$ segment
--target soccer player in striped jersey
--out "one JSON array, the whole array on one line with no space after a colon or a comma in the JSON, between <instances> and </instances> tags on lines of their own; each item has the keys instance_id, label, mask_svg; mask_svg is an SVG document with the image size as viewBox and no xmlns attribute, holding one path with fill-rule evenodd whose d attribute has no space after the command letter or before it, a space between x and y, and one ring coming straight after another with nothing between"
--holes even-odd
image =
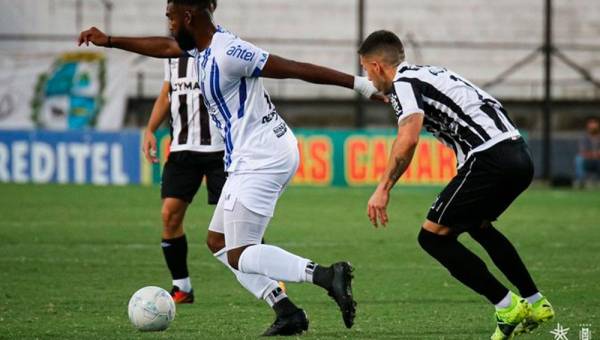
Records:
<instances>
[{"instance_id":1,"label":"soccer player in striped jersey","mask_svg":"<svg viewBox=\"0 0 600 340\"><path fill-rule=\"evenodd\" d=\"M188 208L201 185L203 178L206 178L209 205L216 205L227 177L224 168L223 160L225 145L220 134L210 120L198 83L193 58L182 57L173 59L165 59L165 79L160 94L156 100L144 135L143 150L147 161L157 163L155 132L163 121L168 117L171 136L170 152L162 173L161 189L162 207L161 211L163 226L161 247L173 281L171 295L176 303L194 303L194 295L187 265L188 244L183 225L185 215Z\"/></svg>"},{"instance_id":2,"label":"soccer player in striped jersey","mask_svg":"<svg viewBox=\"0 0 600 340\"><path fill-rule=\"evenodd\" d=\"M528 271L511 242L492 224L531 183L533 175L533 165L528 147L501 104L491 96L461 76L443 67L413 65L406 62L403 45L394 32L378 31L371 34L363 43L359 51L361 62L370 79L380 91L389 94L398 122L398 134L392 148L389 164L376 190L368 202L368 216L375 226L388 224L387 208L391 190L410 164L423 127L456 152L459 172L440 194L431 207L417 239L423 249L444 266L460 282L487 298L496 308L497 327L491 339L509 339L516 333L530 331L554 315L552 307L546 298L540 294ZM495 264L519 290L521 296L511 292L490 273L482 260L458 242L457 237L465 231L486 250Z\"/></svg>"},{"instance_id":3,"label":"soccer player in striped jersey","mask_svg":"<svg viewBox=\"0 0 600 340\"><path fill-rule=\"evenodd\" d=\"M109 37L95 28L80 33L79 44L91 42L98 46L115 47L149 56L173 58L185 55L192 56L196 61L201 89L210 114L225 140L225 166L229 176L209 227L207 243L217 259L231 268L242 285L257 297L265 300L276 312L276 321L264 332L266 336L299 334L308 329L308 320L303 310L297 307L277 285L277 280L291 282L310 282L325 289L338 305L342 313L344 324L349 328L353 326L356 304L352 295L352 266L346 262L339 262L329 266L323 266L274 246L261 244L261 239L272 216L278 199L297 170L299 159L296 137L278 113L263 85L261 77L281 79L294 78L314 83L340 86L353 89L367 97L383 100L368 80L316 65L297 62L273 55L241 39L213 23L208 0L168 0L167 10L169 27L175 40L167 38L137 38Z\"/></svg>"}]
</instances>

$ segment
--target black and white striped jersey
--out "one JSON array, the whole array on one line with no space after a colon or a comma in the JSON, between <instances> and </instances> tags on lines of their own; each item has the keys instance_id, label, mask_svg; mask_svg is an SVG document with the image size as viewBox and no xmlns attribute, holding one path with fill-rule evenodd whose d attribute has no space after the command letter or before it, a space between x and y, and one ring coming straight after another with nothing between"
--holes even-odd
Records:
<instances>
[{"instance_id":1,"label":"black and white striped jersey","mask_svg":"<svg viewBox=\"0 0 600 340\"><path fill-rule=\"evenodd\" d=\"M520 135L515 125L510 119L506 111L499 102L487 93L452 71L441 67L412 65L405 62L399 65L390 99L399 122L412 114L419 113L424 114L424 127L440 141L454 150L456 154L459 168L474 153L485 150L502 141Z\"/></svg>"},{"instance_id":2,"label":"black and white striped jersey","mask_svg":"<svg viewBox=\"0 0 600 340\"><path fill-rule=\"evenodd\" d=\"M193 58L182 57L177 59L165 59L165 81L170 83L170 90L169 94L171 111L170 115L171 143L170 151L220 152L225 149L224 141L216 126L212 121L204 102L198 81L197 68Z\"/></svg>"}]
</instances>

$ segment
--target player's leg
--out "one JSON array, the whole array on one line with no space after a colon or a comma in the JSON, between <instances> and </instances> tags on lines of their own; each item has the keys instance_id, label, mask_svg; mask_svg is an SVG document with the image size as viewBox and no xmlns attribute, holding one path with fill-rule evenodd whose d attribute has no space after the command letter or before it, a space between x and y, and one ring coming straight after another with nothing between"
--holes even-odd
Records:
<instances>
[{"instance_id":1,"label":"player's leg","mask_svg":"<svg viewBox=\"0 0 600 340\"><path fill-rule=\"evenodd\" d=\"M238 200L233 205L231 211L225 210L225 236L228 252L228 261L231 266L245 273L264 275L274 280L289 282L309 282L326 289L341 309L345 325L349 328L352 327L355 314L355 303L352 296L351 286L352 276L352 267L346 262L340 262L328 267L317 264L308 259L298 256L278 247L271 245L261 244L262 237L271 218L252 211L246 207ZM286 298L281 310L277 310L279 316L296 313L299 309ZM277 322L271 327L276 327Z\"/></svg>"},{"instance_id":2,"label":"player's leg","mask_svg":"<svg viewBox=\"0 0 600 340\"><path fill-rule=\"evenodd\" d=\"M223 157L224 153L220 152L211 157L206 159L206 182L208 197L208 205L214 205L218 204L222 191L227 179L227 174L224 169ZM221 217L220 222L220 232L212 232L209 230L207 237L207 245L213 254L219 253L225 246L224 240L222 219ZM281 281L277 283L285 293L286 288L284 283ZM264 238L260 242L265 243Z\"/></svg>"},{"instance_id":3,"label":"player's leg","mask_svg":"<svg viewBox=\"0 0 600 340\"><path fill-rule=\"evenodd\" d=\"M481 244L495 264L533 307L533 312L526 320L525 327L517 328L516 334L535 329L542 323L550 319L555 315L551 305L547 300L538 290L535 283L513 244L486 219L480 225L470 229L469 233L472 238ZM490 210L486 213L489 220L496 220L530 184L533 177L533 165L529 151L524 141L517 140L504 143L498 146L499 150L493 150L481 156L491 164L498 164L493 167L498 169L498 180L493 181L499 184L492 190L494 195L486 200L494 203L480 208Z\"/></svg>"},{"instance_id":4,"label":"player's leg","mask_svg":"<svg viewBox=\"0 0 600 340\"><path fill-rule=\"evenodd\" d=\"M192 303L194 299L193 289L189 275L187 261L188 246L183 224L184 219L187 208L192 201L201 183L203 174L197 171L191 158L193 154L186 152L175 152L170 154L163 172L161 188L161 196L163 200L161 215L162 215L163 227L162 240L161 244L165 260L172 276L173 284L171 293L176 303Z\"/></svg>"},{"instance_id":5,"label":"player's leg","mask_svg":"<svg viewBox=\"0 0 600 340\"><path fill-rule=\"evenodd\" d=\"M525 320L530 311L530 307L526 301L510 291L491 274L486 265L480 258L468 249L457 240L458 234L452 231L452 229L428 220L424 223L418 238L420 244L422 248L445 267L455 278L468 287L487 298L496 308L497 327L495 332L492 336L493 340L509 339L518 325Z\"/></svg>"},{"instance_id":6,"label":"player's leg","mask_svg":"<svg viewBox=\"0 0 600 340\"><path fill-rule=\"evenodd\" d=\"M457 175L440 194L436 202L431 208L419 236L419 242L426 251L448 269L452 275L465 285L488 299L496 307L497 327L492 339L507 339L511 337L515 329L527 316L529 306L526 301L510 291L491 274L483 261L459 242L456 237L461 233L481 224L489 215L489 207L497 204L494 190L498 185L498 177L495 172L493 162L476 154L459 170Z\"/></svg>"},{"instance_id":7,"label":"player's leg","mask_svg":"<svg viewBox=\"0 0 600 340\"><path fill-rule=\"evenodd\" d=\"M193 295L190 295L192 288L187 265L187 258L188 246L186 237L183 226L183 220L188 203L182 200L174 198L166 198L163 200L162 211L163 228L161 245L164 257L172 277L172 281L173 289L172 294L177 303L189 303L193 302Z\"/></svg>"},{"instance_id":8,"label":"player's leg","mask_svg":"<svg viewBox=\"0 0 600 340\"><path fill-rule=\"evenodd\" d=\"M485 249L496 266L519 291L522 296L527 298L530 303L535 303L540 295L538 289L526 267L513 244L498 230L489 222L485 221L480 227L473 228L469 230L469 235Z\"/></svg>"},{"instance_id":9,"label":"player's leg","mask_svg":"<svg viewBox=\"0 0 600 340\"><path fill-rule=\"evenodd\" d=\"M492 275L483 261L475 254L458 241L459 234L448 227L426 220L422 227L418 237L419 243L424 250L446 268L450 273L454 277L466 286L485 297L494 305L501 303L510 291Z\"/></svg>"},{"instance_id":10,"label":"player's leg","mask_svg":"<svg viewBox=\"0 0 600 340\"><path fill-rule=\"evenodd\" d=\"M262 299L276 312L277 318L276 324L279 326L274 329L270 328L264 335L290 335L302 333L308 329L308 320L305 313L293 304L279 285L277 281L271 279L263 275L243 273L236 269L232 268L229 264L225 247L224 222L223 197L221 197L217 206L209 227L207 238L207 245L217 260L218 260L233 272L239 283L257 298Z\"/></svg>"}]
</instances>

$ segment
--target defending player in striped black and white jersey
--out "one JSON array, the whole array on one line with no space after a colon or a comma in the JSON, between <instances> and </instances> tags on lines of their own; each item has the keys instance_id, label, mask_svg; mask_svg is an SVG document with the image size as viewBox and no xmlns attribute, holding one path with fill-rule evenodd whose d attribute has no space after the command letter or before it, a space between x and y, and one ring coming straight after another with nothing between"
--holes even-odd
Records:
<instances>
[{"instance_id":1,"label":"defending player in striped black and white jersey","mask_svg":"<svg viewBox=\"0 0 600 340\"><path fill-rule=\"evenodd\" d=\"M423 126L443 143L455 151L460 168L473 153L485 150L506 139L519 136L519 132L500 103L487 93L459 75L443 67L411 65L405 61L398 66L390 100L399 122L413 114L420 113L424 114Z\"/></svg>"},{"instance_id":2,"label":"defending player in striped black and white jersey","mask_svg":"<svg viewBox=\"0 0 600 340\"><path fill-rule=\"evenodd\" d=\"M551 304L540 293L515 248L507 238L492 224L529 185L533 177L533 165L529 149L500 103L488 94L457 74L442 67L409 65L406 61L403 44L394 33L382 30L373 33L363 42L359 51L361 63L378 89L390 94L392 105L398 119L398 134L391 151L390 160L377 188L369 200L367 208L369 217L376 227L379 221L386 226L388 220L387 209L391 190L408 167L414 155L422 127L434 134L438 139L455 150L460 168L456 175L438 196L429 210L418 237L419 244L430 255L438 261L461 283L487 298L496 310L497 328L490 339L495 340L512 339L515 334L531 331L541 323L552 318L554 314ZM458 235L466 232L485 249L497 267L519 291L520 296L512 292L492 275L483 261L458 241Z\"/></svg>"}]
</instances>

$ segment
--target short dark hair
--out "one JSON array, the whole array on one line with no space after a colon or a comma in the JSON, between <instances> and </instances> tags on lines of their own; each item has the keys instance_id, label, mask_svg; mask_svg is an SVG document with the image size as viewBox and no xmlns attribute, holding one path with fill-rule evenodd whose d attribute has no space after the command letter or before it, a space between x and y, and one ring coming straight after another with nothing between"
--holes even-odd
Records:
<instances>
[{"instance_id":1,"label":"short dark hair","mask_svg":"<svg viewBox=\"0 0 600 340\"><path fill-rule=\"evenodd\" d=\"M403 44L395 33L385 30L379 30L370 34L361 45L358 51L358 55L366 56L376 54L381 54L383 57L385 62L391 65L397 65L404 61L405 55Z\"/></svg>"},{"instance_id":2,"label":"short dark hair","mask_svg":"<svg viewBox=\"0 0 600 340\"><path fill-rule=\"evenodd\" d=\"M183 5L200 8L201 9L205 9L209 7L210 5L214 5L216 8L217 2L217 0L168 0L168 3L172 3L178 5Z\"/></svg>"}]
</instances>

